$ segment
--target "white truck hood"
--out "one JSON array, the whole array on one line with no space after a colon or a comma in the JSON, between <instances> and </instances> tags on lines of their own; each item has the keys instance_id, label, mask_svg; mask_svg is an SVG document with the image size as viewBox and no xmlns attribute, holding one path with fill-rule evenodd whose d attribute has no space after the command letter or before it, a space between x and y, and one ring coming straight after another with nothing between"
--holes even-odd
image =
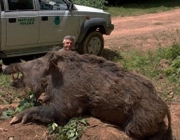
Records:
<instances>
[{"instance_id":1,"label":"white truck hood","mask_svg":"<svg viewBox=\"0 0 180 140\"><path fill-rule=\"evenodd\" d=\"M74 5L78 10L79 11L84 11L97 12L103 12L103 13L105 12L101 9L91 7L79 5L74 4L76 5Z\"/></svg>"}]
</instances>

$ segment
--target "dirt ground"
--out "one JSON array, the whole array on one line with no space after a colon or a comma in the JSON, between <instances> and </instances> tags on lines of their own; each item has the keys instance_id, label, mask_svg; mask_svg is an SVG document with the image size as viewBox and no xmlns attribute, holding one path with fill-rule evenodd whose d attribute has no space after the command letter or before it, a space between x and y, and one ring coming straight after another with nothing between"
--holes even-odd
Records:
<instances>
[{"instance_id":1,"label":"dirt ground","mask_svg":"<svg viewBox=\"0 0 180 140\"><path fill-rule=\"evenodd\" d=\"M105 50L115 50L127 47L134 49L139 49L145 51L155 49L157 49L157 46L161 47L170 46L176 43L180 43L180 19L179 17L180 9L170 11L161 13L149 14L139 16L131 17L117 17L112 19L112 21L115 26L114 30L110 36L105 36ZM9 125L9 120L0 120L0 140L46 140L47 138L46 133L47 135L47 127L42 125L35 124L31 124L21 125L22 124ZM109 124L101 122L100 120L93 118L89 118L90 127L86 130L81 139L84 140L130 140L124 133L113 126ZM176 102L173 102L169 105L172 117L172 124L174 139L176 140L180 140L180 102L179 104L180 99L176 98ZM0 105L0 113L8 106Z\"/></svg>"}]
</instances>

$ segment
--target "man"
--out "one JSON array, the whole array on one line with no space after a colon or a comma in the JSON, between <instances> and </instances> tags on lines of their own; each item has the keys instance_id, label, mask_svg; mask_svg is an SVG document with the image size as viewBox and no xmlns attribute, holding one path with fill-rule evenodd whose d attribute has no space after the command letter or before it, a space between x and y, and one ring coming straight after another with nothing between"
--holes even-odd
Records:
<instances>
[{"instance_id":1,"label":"man","mask_svg":"<svg viewBox=\"0 0 180 140\"><path fill-rule=\"evenodd\" d=\"M65 36L63 39L63 43L62 41L63 45L61 46L54 46L52 50L59 51L71 51L72 50L73 52L75 43L75 37L70 35Z\"/></svg>"},{"instance_id":2,"label":"man","mask_svg":"<svg viewBox=\"0 0 180 140\"><path fill-rule=\"evenodd\" d=\"M60 50L71 51L72 50L75 44L75 37L70 35L68 35L64 37L63 42L63 48Z\"/></svg>"}]
</instances>

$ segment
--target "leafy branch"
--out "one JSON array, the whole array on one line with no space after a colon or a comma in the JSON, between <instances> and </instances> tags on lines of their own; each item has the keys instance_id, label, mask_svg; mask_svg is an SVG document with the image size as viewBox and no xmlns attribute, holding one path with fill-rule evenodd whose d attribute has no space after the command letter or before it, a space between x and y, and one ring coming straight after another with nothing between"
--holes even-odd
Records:
<instances>
[{"instance_id":1,"label":"leafy branch","mask_svg":"<svg viewBox=\"0 0 180 140\"><path fill-rule=\"evenodd\" d=\"M2 112L1 119L5 119L13 117L14 115L30 107L31 107L35 106L35 102L36 100L34 96L35 95L31 95L27 97L26 98L19 102L19 104L15 110L14 110L10 108L9 108L6 110Z\"/></svg>"},{"instance_id":2,"label":"leafy branch","mask_svg":"<svg viewBox=\"0 0 180 140\"><path fill-rule=\"evenodd\" d=\"M79 140L82 135L82 134L87 127L88 123L86 119L80 118L73 118L64 126L59 126L55 123L50 124L48 127L49 132L50 136L52 134L56 134L56 136L57 140Z\"/></svg>"}]
</instances>

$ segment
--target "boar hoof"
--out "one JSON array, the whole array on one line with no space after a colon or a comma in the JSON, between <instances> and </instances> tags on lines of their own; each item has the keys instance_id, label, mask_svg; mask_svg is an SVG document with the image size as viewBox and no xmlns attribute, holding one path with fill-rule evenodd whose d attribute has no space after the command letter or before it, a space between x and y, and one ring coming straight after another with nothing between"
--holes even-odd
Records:
<instances>
[{"instance_id":1,"label":"boar hoof","mask_svg":"<svg viewBox=\"0 0 180 140\"><path fill-rule=\"evenodd\" d=\"M11 125L17 123L21 121L21 118L16 116L14 117L13 118L10 122Z\"/></svg>"},{"instance_id":2,"label":"boar hoof","mask_svg":"<svg viewBox=\"0 0 180 140\"><path fill-rule=\"evenodd\" d=\"M15 115L11 121L10 120L10 124L14 124L20 122L21 120L21 124L23 124L27 123L28 120L30 120L30 118L29 114L20 113L16 115Z\"/></svg>"}]
</instances>

